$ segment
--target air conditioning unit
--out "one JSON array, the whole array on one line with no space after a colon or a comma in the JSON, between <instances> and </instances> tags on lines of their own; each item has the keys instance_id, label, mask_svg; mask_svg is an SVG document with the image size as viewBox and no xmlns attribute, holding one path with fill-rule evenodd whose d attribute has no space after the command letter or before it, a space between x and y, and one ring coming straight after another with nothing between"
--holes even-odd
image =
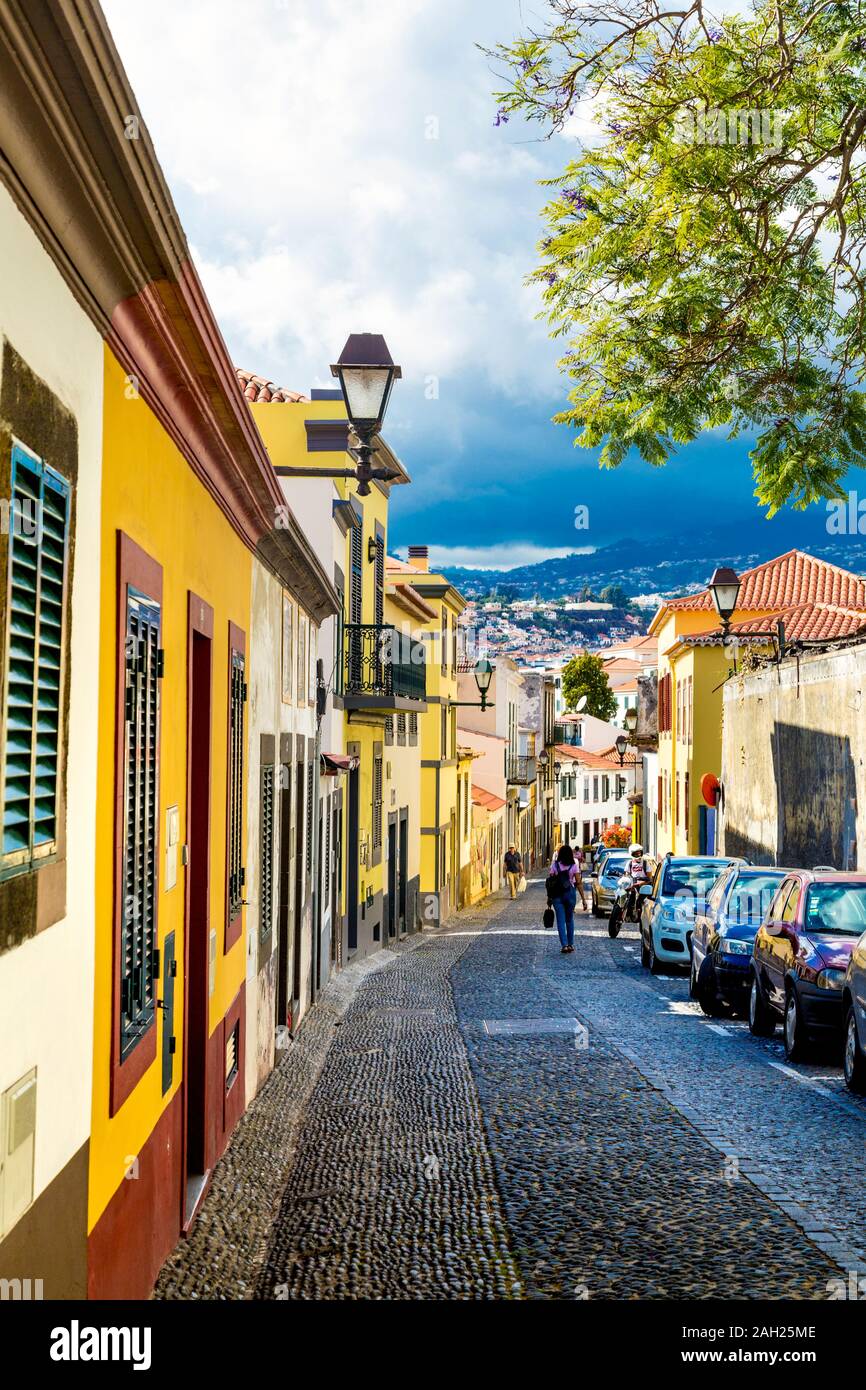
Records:
<instances>
[{"instance_id":1,"label":"air conditioning unit","mask_svg":"<svg viewBox=\"0 0 866 1390\"><path fill-rule=\"evenodd\" d=\"M36 1069L34 1068L0 1096L0 1240L33 1202L34 1188L36 1103Z\"/></svg>"}]
</instances>

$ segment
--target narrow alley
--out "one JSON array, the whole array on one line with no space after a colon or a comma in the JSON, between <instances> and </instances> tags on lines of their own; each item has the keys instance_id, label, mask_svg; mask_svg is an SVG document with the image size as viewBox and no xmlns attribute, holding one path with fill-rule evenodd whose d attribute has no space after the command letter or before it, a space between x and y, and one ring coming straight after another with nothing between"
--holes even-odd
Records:
<instances>
[{"instance_id":1,"label":"narrow alley","mask_svg":"<svg viewBox=\"0 0 866 1390\"><path fill-rule=\"evenodd\" d=\"M827 1298L835 1280L866 1257L854 1199L840 1223L839 1189L827 1194L820 1136L832 1112L836 1164L854 1164L860 1146L864 1107L816 1065L784 1068L779 1041L755 1039L742 1024L714 1025L689 1001L683 976L651 977L640 971L632 932L611 942L604 927L579 915L575 956L562 957L555 934L540 927L543 886L535 879L515 902L500 894L441 932L426 932L334 983L285 1057L241 1124L220 1166L196 1228L163 1268L156 1297L479 1299ZM303 1125L279 1103L299 1091L299 1066L307 1078ZM732 1107L734 1087L749 1100Z\"/></svg>"}]
</instances>

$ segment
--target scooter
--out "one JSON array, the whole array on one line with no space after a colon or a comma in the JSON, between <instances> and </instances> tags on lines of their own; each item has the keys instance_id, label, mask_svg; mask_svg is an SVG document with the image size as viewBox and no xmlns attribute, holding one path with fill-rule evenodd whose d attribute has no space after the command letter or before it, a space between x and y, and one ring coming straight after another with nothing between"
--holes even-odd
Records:
<instances>
[{"instance_id":1,"label":"scooter","mask_svg":"<svg viewBox=\"0 0 866 1390\"><path fill-rule=\"evenodd\" d=\"M608 920L608 930L610 938L617 938L623 922L639 923L640 899L636 884L629 874L623 874L618 881L616 896Z\"/></svg>"}]
</instances>

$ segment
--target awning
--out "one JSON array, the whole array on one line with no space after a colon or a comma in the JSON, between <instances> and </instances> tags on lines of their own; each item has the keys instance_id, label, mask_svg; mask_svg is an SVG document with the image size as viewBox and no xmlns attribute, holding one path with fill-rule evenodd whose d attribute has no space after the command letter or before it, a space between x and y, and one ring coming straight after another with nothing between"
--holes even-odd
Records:
<instances>
[{"instance_id":1,"label":"awning","mask_svg":"<svg viewBox=\"0 0 866 1390\"><path fill-rule=\"evenodd\" d=\"M359 764L358 756L353 756L321 752L321 771L324 776L335 776L345 772L356 770Z\"/></svg>"}]
</instances>

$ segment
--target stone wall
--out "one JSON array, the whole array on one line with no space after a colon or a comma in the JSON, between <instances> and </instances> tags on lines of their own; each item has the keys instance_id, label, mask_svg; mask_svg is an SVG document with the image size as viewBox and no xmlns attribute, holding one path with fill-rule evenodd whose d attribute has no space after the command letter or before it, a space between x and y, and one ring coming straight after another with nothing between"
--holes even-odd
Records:
<instances>
[{"instance_id":1,"label":"stone wall","mask_svg":"<svg viewBox=\"0 0 866 1390\"><path fill-rule=\"evenodd\" d=\"M721 844L724 853L741 854L758 863L809 868L819 864L852 870L866 865L866 825L862 816L866 800L866 730L863 718L863 693L866 688L866 642L841 648L789 657L782 664L728 679L724 692L722 771L723 794Z\"/></svg>"}]
</instances>

